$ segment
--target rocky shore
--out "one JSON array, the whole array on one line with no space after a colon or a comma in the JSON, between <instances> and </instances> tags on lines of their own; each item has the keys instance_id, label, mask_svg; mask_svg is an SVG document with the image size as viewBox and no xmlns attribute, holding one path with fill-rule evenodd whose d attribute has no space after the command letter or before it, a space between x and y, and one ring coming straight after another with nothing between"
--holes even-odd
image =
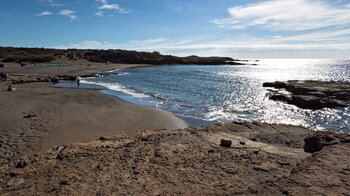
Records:
<instances>
[{"instance_id":1,"label":"rocky shore","mask_svg":"<svg viewBox=\"0 0 350 196\"><path fill-rule=\"evenodd\" d=\"M350 105L350 82L339 82L309 81L293 80L295 81L279 82L281 81L273 82L267 82L262 85L265 87L271 87L275 89L270 89L268 95L271 100L282 101L296 106L305 109L311 109L313 110L325 108L329 108L346 107Z\"/></svg>"},{"instance_id":2,"label":"rocky shore","mask_svg":"<svg viewBox=\"0 0 350 196\"><path fill-rule=\"evenodd\" d=\"M0 195L26 195L30 194L45 195L181 195L303 195L347 195L350 191L350 135L312 131L305 128L287 125L256 123L241 123L219 124L206 127L177 129L188 126L184 122L168 113L127 103L116 98L100 94L94 90L50 88L50 82L61 80L72 80L76 76L101 76L96 74L109 70L139 65L110 64L106 65L96 64L88 65L82 63L59 67L4 67L1 77L7 81L0 82L0 103L4 106L0 115ZM299 107L322 108L327 100L348 105L349 84L337 82L331 83L311 81L290 81L288 82L265 83L264 87L274 87L271 96L284 97L276 100L287 101L300 99L295 97L311 96L315 101L298 103ZM15 89L15 93L5 90L10 82Z\"/></svg>"},{"instance_id":3,"label":"rocky shore","mask_svg":"<svg viewBox=\"0 0 350 196\"><path fill-rule=\"evenodd\" d=\"M31 193L42 195L131 195L151 195L184 194L206 195L211 194L234 195L238 194L249 195L347 195L350 191L350 169L349 165L350 155L350 136L331 133L315 133L304 128L285 125L254 123L233 123L225 125L221 124L199 128L189 128L181 130L151 130L137 131L106 137L101 137L91 142L55 147L47 152L25 156L7 166L0 168L0 195L24 195ZM223 139L230 141L230 145L224 147L221 143Z\"/></svg>"}]
</instances>

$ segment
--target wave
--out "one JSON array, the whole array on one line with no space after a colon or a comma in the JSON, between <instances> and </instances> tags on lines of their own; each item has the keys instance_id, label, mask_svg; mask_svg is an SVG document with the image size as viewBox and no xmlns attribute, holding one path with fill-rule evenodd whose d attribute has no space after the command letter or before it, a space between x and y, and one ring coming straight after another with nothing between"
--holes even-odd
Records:
<instances>
[{"instance_id":1,"label":"wave","mask_svg":"<svg viewBox=\"0 0 350 196\"><path fill-rule=\"evenodd\" d=\"M113 73L119 71L121 69L113 69L105 72L109 73Z\"/></svg>"},{"instance_id":2,"label":"wave","mask_svg":"<svg viewBox=\"0 0 350 196\"><path fill-rule=\"evenodd\" d=\"M92 84L102 86L110 90L114 91L118 91L136 98L145 98L150 97L144 93L138 92L125 86L121 85L117 83L99 82L91 82L93 81L82 80L81 83L90 84Z\"/></svg>"}]
</instances>

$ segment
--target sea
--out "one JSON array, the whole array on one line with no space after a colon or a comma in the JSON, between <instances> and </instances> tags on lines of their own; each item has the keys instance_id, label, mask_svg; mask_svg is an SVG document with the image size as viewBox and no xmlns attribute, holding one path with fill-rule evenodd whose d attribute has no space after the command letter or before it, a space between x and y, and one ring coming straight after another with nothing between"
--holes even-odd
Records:
<instances>
[{"instance_id":1,"label":"sea","mask_svg":"<svg viewBox=\"0 0 350 196\"><path fill-rule=\"evenodd\" d=\"M295 106L270 100L267 96L267 89L262 86L264 82L299 80L344 81L350 81L350 60L339 59L335 60L327 59L261 59L257 60L248 60L246 65L171 65L118 69L109 71L111 75L104 77L83 79L82 83L96 85L104 87L103 93L113 95L132 103L154 107L170 112L184 118L198 119L203 122L256 122L279 123L303 126L315 130L326 130L350 133L350 107L345 108L314 110L301 109Z\"/></svg>"}]
</instances>

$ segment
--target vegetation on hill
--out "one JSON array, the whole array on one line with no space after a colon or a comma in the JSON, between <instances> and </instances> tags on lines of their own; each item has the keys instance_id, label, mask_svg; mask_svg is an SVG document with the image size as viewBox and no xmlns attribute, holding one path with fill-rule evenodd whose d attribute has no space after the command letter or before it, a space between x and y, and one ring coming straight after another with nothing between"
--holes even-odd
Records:
<instances>
[{"instance_id":1,"label":"vegetation on hill","mask_svg":"<svg viewBox=\"0 0 350 196\"><path fill-rule=\"evenodd\" d=\"M80 49L69 49L65 50L61 49L29 48L0 47L0 58L2 62L15 62L19 63L23 62L38 63L50 62L62 58L66 58L73 60L84 59L91 62L106 63L114 63L137 64L152 64L156 65L165 64L198 64L208 65L231 64L235 65L240 64L233 59L228 57L200 57L196 56L180 57L169 55L163 55L158 52L142 52L116 49L104 50Z\"/></svg>"}]
</instances>

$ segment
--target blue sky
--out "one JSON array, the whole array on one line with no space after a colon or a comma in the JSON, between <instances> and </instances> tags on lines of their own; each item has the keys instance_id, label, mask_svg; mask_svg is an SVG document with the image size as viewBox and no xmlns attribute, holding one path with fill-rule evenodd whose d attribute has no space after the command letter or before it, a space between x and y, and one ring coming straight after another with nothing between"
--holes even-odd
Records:
<instances>
[{"instance_id":1,"label":"blue sky","mask_svg":"<svg viewBox=\"0 0 350 196\"><path fill-rule=\"evenodd\" d=\"M65 48L89 48L102 49L117 48L147 51L159 51L163 53L183 56L195 54L205 56L221 55L242 58L349 58L350 50L350 0L271 0L265 1L243 0L0 0L0 46Z\"/></svg>"}]
</instances>

